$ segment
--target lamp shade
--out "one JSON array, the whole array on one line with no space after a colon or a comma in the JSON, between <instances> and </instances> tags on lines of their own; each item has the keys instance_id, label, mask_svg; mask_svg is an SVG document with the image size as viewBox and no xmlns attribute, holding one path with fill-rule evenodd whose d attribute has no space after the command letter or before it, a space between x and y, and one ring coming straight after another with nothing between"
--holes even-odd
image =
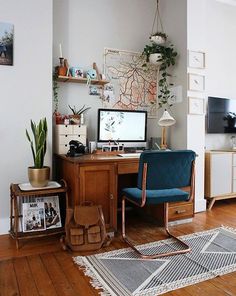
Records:
<instances>
[{"instance_id":1,"label":"lamp shade","mask_svg":"<svg viewBox=\"0 0 236 296\"><path fill-rule=\"evenodd\" d=\"M165 127L170 126L175 124L176 120L169 114L167 110L165 110L161 118L159 119L158 124L161 126Z\"/></svg>"}]
</instances>

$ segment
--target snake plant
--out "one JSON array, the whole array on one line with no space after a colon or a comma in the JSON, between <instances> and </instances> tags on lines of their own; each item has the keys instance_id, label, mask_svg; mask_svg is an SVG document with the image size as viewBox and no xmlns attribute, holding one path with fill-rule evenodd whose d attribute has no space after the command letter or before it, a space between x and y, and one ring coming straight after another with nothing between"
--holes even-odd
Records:
<instances>
[{"instance_id":1,"label":"snake plant","mask_svg":"<svg viewBox=\"0 0 236 296\"><path fill-rule=\"evenodd\" d=\"M46 147L47 131L47 123L46 118L44 118L40 120L38 124L37 124L31 120L31 128L33 136L33 141L31 138L26 128L26 136L30 143L33 156L34 163L34 167L37 168L43 168L45 155L47 146Z\"/></svg>"}]
</instances>

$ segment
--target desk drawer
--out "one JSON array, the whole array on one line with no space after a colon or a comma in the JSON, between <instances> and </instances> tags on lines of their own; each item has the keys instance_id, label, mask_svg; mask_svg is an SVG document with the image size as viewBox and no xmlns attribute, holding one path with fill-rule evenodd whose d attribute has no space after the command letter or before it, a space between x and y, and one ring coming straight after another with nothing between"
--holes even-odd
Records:
<instances>
[{"instance_id":1,"label":"desk drawer","mask_svg":"<svg viewBox=\"0 0 236 296\"><path fill-rule=\"evenodd\" d=\"M182 203L179 205L171 206L169 203L169 212L168 210L169 216L169 221L177 220L182 219L189 218L193 217L194 212L193 211L193 203L185 203L187 204Z\"/></svg>"},{"instance_id":2,"label":"desk drawer","mask_svg":"<svg viewBox=\"0 0 236 296\"><path fill-rule=\"evenodd\" d=\"M132 163L119 163L118 166L118 174L123 174L138 173L139 162L134 162Z\"/></svg>"}]
</instances>

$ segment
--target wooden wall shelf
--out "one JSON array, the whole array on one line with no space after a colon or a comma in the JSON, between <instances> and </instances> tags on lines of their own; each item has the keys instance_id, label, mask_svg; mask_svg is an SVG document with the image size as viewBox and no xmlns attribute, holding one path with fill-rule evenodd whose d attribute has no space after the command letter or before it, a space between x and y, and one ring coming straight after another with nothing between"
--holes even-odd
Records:
<instances>
[{"instance_id":1,"label":"wooden wall shelf","mask_svg":"<svg viewBox=\"0 0 236 296\"><path fill-rule=\"evenodd\" d=\"M87 83L87 78L72 77L64 76L58 76L57 81L62 82L69 82L85 84ZM110 82L106 80L102 80L92 79L91 82L91 84L96 85L104 85L106 84Z\"/></svg>"}]
</instances>

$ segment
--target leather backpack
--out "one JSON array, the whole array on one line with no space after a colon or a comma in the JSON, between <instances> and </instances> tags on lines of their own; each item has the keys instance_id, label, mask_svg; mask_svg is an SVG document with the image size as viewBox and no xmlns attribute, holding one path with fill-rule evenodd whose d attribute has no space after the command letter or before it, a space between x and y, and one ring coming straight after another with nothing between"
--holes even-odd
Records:
<instances>
[{"instance_id":1,"label":"leather backpack","mask_svg":"<svg viewBox=\"0 0 236 296\"><path fill-rule=\"evenodd\" d=\"M82 204L73 208L67 208L66 212L66 216L65 231L66 235L61 238L61 242L64 250L65 249L69 248L73 251L88 251L97 250L104 246L108 246L111 240L109 236L107 235L106 230L104 217L101 205L95 205L91 202L86 202Z\"/></svg>"}]
</instances>

